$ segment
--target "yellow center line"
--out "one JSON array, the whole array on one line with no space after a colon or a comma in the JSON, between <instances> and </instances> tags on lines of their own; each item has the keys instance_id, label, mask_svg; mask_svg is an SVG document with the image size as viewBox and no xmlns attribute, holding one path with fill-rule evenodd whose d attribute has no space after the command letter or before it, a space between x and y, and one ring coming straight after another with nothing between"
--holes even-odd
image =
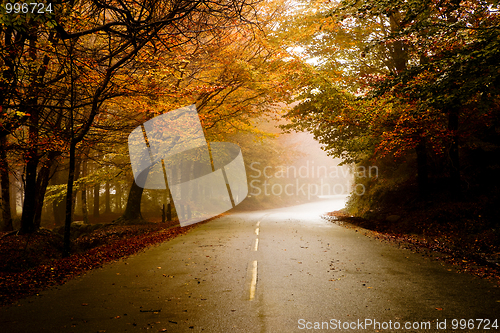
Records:
<instances>
[{"instance_id":1,"label":"yellow center line","mask_svg":"<svg viewBox=\"0 0 500 333\"><path fill-rule=\"evenodd\" d=\"M257 279L257 262L255 259L252 264L252 278L251 282L250 289L249 299L252 300L255 298L255 294Z\"/></svg>"}]
</instances>

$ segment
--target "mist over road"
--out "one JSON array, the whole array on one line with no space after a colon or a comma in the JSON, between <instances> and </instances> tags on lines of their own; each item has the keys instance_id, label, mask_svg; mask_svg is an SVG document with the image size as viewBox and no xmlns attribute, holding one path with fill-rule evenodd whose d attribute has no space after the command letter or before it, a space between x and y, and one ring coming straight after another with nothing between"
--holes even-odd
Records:
<instances>
[{"instance_id":1,"label":"mist over road","mask_svg":"<svg viewBox=\"0 0 500 333\"><path fill-rule=\"evenodd\" d=\"M492 322L500 317L500 289L488 282L469 275L456 273L453 267L412 252L379 241L321 219L319 214L343 207L345 198L340 197L313 203L273 210L230 214L194 228L190 233L89 273L65 284L21 301L16 305L0 309L0 327L3 332L130 332L149 330L155 332L321 332L326 331L373 332L377 329L381 332L452 332L454 322L460 328L460 319L488 319ZM477 330L478 321L474 321L475 329L459 331L482 332L486 322ZM490 325L489 333L497 330Z\"/></svg>"}]
</instances>

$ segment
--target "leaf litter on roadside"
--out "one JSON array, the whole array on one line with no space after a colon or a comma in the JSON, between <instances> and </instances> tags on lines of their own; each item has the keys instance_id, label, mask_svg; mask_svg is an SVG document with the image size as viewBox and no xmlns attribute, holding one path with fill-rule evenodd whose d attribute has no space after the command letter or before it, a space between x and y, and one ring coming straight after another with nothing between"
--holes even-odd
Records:
<instances>
[{"instance_id":1,"label":"leaf litter on roadside","mask_svg":"<svg viewBox=\"0 0 500 333\"><path fill-rule=\"evenodd\" d=\"M0 306L11 304L21 298L35 294L49 287L61 284L87 271L101 266L106 263L131 255L151 245L163 242L185 233L194 226L180 227L169 227L160 223L155 224L123 226L119 225L112 225L103 230L80 237L74 241L74 254L66 258L61 258L62 239L46 229L32 235L15 235L0 237ZM95 247L87 246L94 243Z\"/></svg>"}]
</instances>

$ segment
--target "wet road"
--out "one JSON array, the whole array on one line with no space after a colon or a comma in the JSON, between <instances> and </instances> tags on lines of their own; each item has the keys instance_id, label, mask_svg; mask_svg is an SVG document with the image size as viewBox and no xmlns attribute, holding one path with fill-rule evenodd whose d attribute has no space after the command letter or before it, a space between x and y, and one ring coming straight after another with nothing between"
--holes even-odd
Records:
<instances>
[{"instance_id":1,"label":"wet road","mask_svg":"<svg viewBox=\"0 0 500 333\"><path fill-rule=\"evenodd\" d=\"M500 289L488 282L466 274L456 273L452 267L407 250L383 243L319 218L320 213L342 208L343 198L289 208L228 215L197 227L188 234L82 276L63 285L22 301L15 306L0 308L0 331L5 332L207 332L336 332L495 332L494 321L500 326ZM459 330L464 318L473 329Z\"/></svg>"}]
</instances>

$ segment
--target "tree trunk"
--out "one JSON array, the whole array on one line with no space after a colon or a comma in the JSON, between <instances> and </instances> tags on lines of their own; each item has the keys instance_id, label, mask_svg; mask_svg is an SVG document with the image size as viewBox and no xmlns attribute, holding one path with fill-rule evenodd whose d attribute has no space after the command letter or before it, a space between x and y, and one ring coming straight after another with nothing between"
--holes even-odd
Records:
<instances>
[{"instance_id":1,"label":"tree trunk","mask_svg":"<svg viewBox=\"0 0 500 333\"><path fill-rule=\"evenodd\" d=\"M5 135L0 138L0 180L2 203L1 201L2 212L2 216L3 224L1 228L2 231L12 231L13 229L12 220L10 190L9 168L8 163L6 151L7 140Z\"/></svg>"},{"instance_id":2,"label":"tree trunk","mask_svg":"<svg viewBox=\"0 0 500 333\"><path fill-rule=\"evenodd\" d=\"M38 89L42 84L36 78L32 83L28 92L27 104L28 106L24 111L29 114L27 143L29 147L24 156L26 163L25 171L26 173L24 193L23 211L22 212L20 234L33 233L38 229L35 223L35 218L37 206L37 197L40 184L37 181L37 170L40 160L38 148L39 140L39 110L36 106L38 105ZM36 45L38 37L35 33L30 35L28 53L35 62L37 56ZM43 79L43 71L41 71L39 77Z\"/></svg>"},{"instance_id":3,"label":"tree trunk","mask_svg":"<svg viewBox=\"0 0 500 333\"><path fill-rule=\"evenodd\" d=\"M41 223L41 218L43 207L44 199L50 176L50 170L53 164L53 160L57 154L54 153L50 154L46 165L43 166L40 170L37 177L37 191L35 199L35 211L34 220L35 228L39 230Z\"/></svg>"},{"instance_id":4,"label":"tree trunk","mask_svg":"<svg viewBox=\"0 0 500 333\"><path fill-rule=\"evenodd\" d=\"M21 209L21 217L22 215L22 207L24 207L24 202L25 188L25 184L23 180L20 184L20 190L19 194L20 198L19 197Z\"/></svg>"},{"instance_id":5,"label":"tree trunk","mask_svg":"<svg viewBox=\"0 0 500 333\"><path fill-rule=\"evenodd\" d=\"M100 205L99 197L100 193L100 184L98 184L94 186L94 192L93 211L93 216L98 219L100 210L99 211Z\"/></svg>"},{"instance_id":6,"label":"tree trunk","mask_svg":"<svg viewBox=\"0 0 500 333\"><path fill-rule=\"evenodd\" d=\"M138 186L134 181L132 184L127 201L126 207L124 212L121 218L127 220L131 220L142 219L141 210L141 201L144 188Z\"/></svg>"},{"instance_id":7,"label":"tree trunk","mask_svg":"<svg viewBox=\"0 0 500 333\"><path fill-rule=\"evenodd\" d=\"M36 209L37 175L38 157L34 149L30 149L29 153L27 154L26 173L24 197L23 208L21 220L21 225L20 232L23 234L36 232L36 227L34 221Z\"/></svg>"},{"instance_id":8,"label":"tree trunk","mask_svg":"<svg viewBox=\"0 0 500 333\"><path fill-rule=\"evenodd\" d=\"M81 167L81 163L82 163L81 159L77 159L75 155L75 163L74 170L73 183L77 181L80 177ZM77 198L77 192L73 190L72 197L72 213L71 211L72 216L71 217L73 221L76 208ZM75 154L76 156L76 151Z\"/></svg>"},{"instance_id":9,"label":"tree trunk","mask_svg":"<svg viewBox=\"0 0 500 333\"><path fill-rule=\"evenodd\" d=\"M406 69L408 60L408 54L404 42L396 40L389 45L389 50L391 57L396 74L398 74L402 72ZM401 27L401 14L397 12L390 14L389 21L390 25L391 33L396 33L400 31Z\"/></svg>"},{"instance_id":10,"label":"tree trunk","mask_svg":"<svg viewBox=\"0 0 500 333\"><path fill-rule=\"evenodd\" d=\"M107 214L111 213L110 196L110 184L108 180L105 185L105 213Z\"/></svg>"},{"instance_id":11,"label":"tree trunk","mask_svg":"<svg viewBox=\"0 0 500 333\"><path fill-rule=\"evenodd\" d=\"M83 185L81 191L82 210L82 214L84 223L88 224L88 217L87 198L87 191L86 186ZM87 169L86 171L87 166L87 162L85 159L82 163L82 168L81 172L82 178L86 176Z\"/></svg>"},{"instance_id":12,"label":"tree trunk","mask_svg":"<svg viewBox=\"0 0 500 333\"><path fill-rule=\"evenodd\" d=\"M11 174L10 177L10 183L9 181L10 193L11 213L12 219L16 219L17 217L17 193L15 183L16 185L16 180Z\"/></svg>"},{"instance_id":13,"label":"tree trunk","mask_svg":"<svg viewBox=\"0 0 500 333\"><path fill-rule=\"evenodd\" d=\"M115 186L116 191L115 194L115 210L117 213L121 213L122 211L122 201L121 203L122 197L122 186L120 183L116 183Z\"/></svg>"},{"instance_id":14,"label":"tree trunk","mask_svg":"<svg viewBox=\"0 0 500 333\"><path fill-rule=\"evenodd\" d=\"M53 204L53 209L54 219L55 225L59 226L63 225L64 221L64 201L62 200L60 201L54 201Z\"/></svg>"},{"instance_id":15,"label":"tree trunk","mask_svg":"<svg viewBox=\"0 0 500 333\"><path fill-rule=\"evenodd\" d=\"M70 252L70 247L71 243L70 240L70 230L72 221L73 211L73 202L74 198L73 193L73 186L75 174L75 164L76 144L73 140L70 144L70 149L69 172L67 184L66 205L65 227L64 232L64 242L63 257L69 256Z\"/></svg>"}]
</instances>

